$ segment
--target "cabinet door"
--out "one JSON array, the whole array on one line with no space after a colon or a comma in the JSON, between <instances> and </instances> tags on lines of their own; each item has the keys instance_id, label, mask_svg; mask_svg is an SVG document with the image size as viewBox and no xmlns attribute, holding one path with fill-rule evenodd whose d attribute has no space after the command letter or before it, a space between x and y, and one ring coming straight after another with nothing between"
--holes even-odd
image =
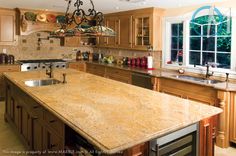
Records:
<instances>
[{"instance_id":1,"label":"cabinet door","mask_svg":"<svg viewBox=\"0 0 236 156\"><path fill-rule=\"evenodd\" d=\"M80 45L80 37L65 37L64 40L64 46L67 47L79 47Z\"/></svg>"},{"instance_id":2,"label":"cabinet door","mask_svg":"<svg viewBox=\"0 0 236 156\"><path fill-rule=\"evenodd\" d=\"M2 14L0 11L0 44L5 44L10 45L14 43L15 39L15 35L14 32L15 34L14 28L15 28L14 24L15 18L14 13L13 15L11 14L8 15L7 13Z\"/></svg>"},{"instance_id":3,"label":"cabinet door","mask_svg":"<svg viewBox=\"0 0 236 156\"><path fill-rule=\"evenodd\" d=\"M107 21L106 20L107 26L108 27L112 29L116 32L117 32L117 22L118 22L117 18L113 17L110 17L106 19ZM117 40L117 36L115 37L108 37L107 40L107 46L109 46L113 47L117 45L118 44Z\"/></svg>"},{"instance_id":4,"label":"cabinet door","mask_svg":"<svg viewBox=\"0 0 236 156\"><path fill-rule=\"evenodd\" d=\"M38 117L31 117L31 131L32 145L32 149L36 151L42 151L43 149L43 127Z\"/></svg>"},{"instance_id":5,"label":"cabinet door","mask_svg":"<svg viewBox=\"0 0 236 156\"><path fill-rule=\"evenodd\" d=\"M230 141L236 143L236 93L231 93L231 104L230 108L231 106L230 111L231 111L230 114Z\"/></svg>"},{"instance_id":6,"label":"cabinet door","mask_svg":"<svg viewBox=\"0 0 236 156\"><path fill-rule=\"evenodd\" d=\"M45 147L43 148L46 149L48 151L58 151L63 150L63 144L62 139L53 133L46 129L45 128L44 143Z\"/></svg>"},{"instance_id":7,"label":"cabinet door","mask_svg":"<svg viewBox=\"0 0 236 156\"><path fill-rule=\"evenodd\" d=\"M134 16L133 19L133 48L143 50L147 50L147 47L150 45L152 45L151 37L152 31L152 26L151 22L152 20L152 16L150 15L145 15L141 16Z\"/></svg>"},{"instance_id":8,"label":"cabinet door","mask_svg":"<svg viewBox=\"0 0 236 156\"><path fill-rule=\"evenodd\" d=\"M118 23L118 28L117 32L118 40L118 46L121 48L131 48L132 46L132 16L130 15L122 15L117 18L119 18Z\"/></svg>"},{"instance_id":9,"label":"cabinet door","mask_svg":"<svg viewBox=\"0 0 236 156\"><path fill-rule=\"evenodd\" d=\"M73 63L69 63L69 68L70 68L81 71L85 72L86 70L86 64L85 63L75 62L71 62Z\"/></svg>"},{"instance_id":10,"label":"cabinet door","mask_svg":"<svg viewBox=\"0 0 236 156\"><path fill-rule=\"evenodd\" d=\"M6 96L4 95L5 93L4 81L2 73L0 73L0 100L1 100Z\"/></svg>"},{"instance_id":11,"label":"cabinet door","mask_svg":"<svg viewBox=\"0 0 236 156\"><path fill-rule=\"evenodd\" d=\"M140 144L125 151L123 155L124 156L144 156L148 155L148 143L142 143L144 144Z\"/></svg>"},{"instance_id":12,"label":"cabinet door","mask_svg":"<svg viewBox=\"0 0 236 156\"><path fill-rule=\"evenodd\" d=\"M200 130L199 134L200 134L199 140L200 138L199 143L200 147L199 147L200 152L199 152L201 156L213 156L214 154L214 139L215 119L216 121L215 117L210 117L212 118L203 119L205 120L200 121Z\"/></svg>"},{"instance_id":13,"label":"cabinet door","mask_svg":"<svg viewBox=\"0 0 236 156\"><path fill-rule=\"evenodd\" d=\"M18 106L19 108L18 107L19 115L19 122L18 120L19 124L18 125L20 134L22 135L28 146L29 144L29 147L31 142L30 141L30 118L29 114L24 107Z\"/></svg>"}]
</instances>

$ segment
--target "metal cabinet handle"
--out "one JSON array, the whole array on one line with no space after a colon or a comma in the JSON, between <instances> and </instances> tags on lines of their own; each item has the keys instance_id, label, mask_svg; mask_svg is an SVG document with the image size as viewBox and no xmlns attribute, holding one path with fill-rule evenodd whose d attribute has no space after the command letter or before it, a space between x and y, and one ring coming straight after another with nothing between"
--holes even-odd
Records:
<instances>
[{"instance_id":1,"label":"metal cabinet handle","mask_svg":"<svg viewBox=\"0 0 236 156\"><path fill-rule=\"evenodd\" d=\"M40 107L41 106L35 106L32 108L36 109Z\"/></svg>"},{"instance_id":2,"label":"metal cabinet handle","mask_svg":"<svg viewBox=\"0 0 236 156\"><path fill-rule=\"evenodd\" d=\"M37 120L39 118L37 117L32 117L32 120Z\"/></svg>"},{"instance_id":3,"label":"metal cabinet handle","mask_svg":"<svg viewBox=\"0 0 236 156\"><path fill-rule=\"evenodd\" d=\"M53 149L51 148L58 146L55 144L50 144L50 149Z\"/></svg>"},{"instance_id":4,"label":"metal cabinet handle","mask_svg":"<svg viewBox=\"0 0 236 156\"><path fill-rule=\"evenodd\" d=\"M48 122L52 123L56 122L56 120L51 120Z\"/></svg>"}]
</instances>

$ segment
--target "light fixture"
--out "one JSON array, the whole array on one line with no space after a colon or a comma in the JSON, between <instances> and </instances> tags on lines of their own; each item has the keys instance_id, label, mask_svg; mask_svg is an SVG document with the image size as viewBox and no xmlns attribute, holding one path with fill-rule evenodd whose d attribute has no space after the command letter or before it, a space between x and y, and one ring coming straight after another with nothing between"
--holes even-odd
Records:
<instances>
[{"instance_id":1,"label":"light fixture","mask_svg":"<svg viewBox=\"0 0 236 156\"><path fill-rule=\"evenodd\" d=\"M72 5L72 0L66 0L64 1L68 2L65 14L65 17L64 22L61 22L61 28L53 33L56 35L65 36L78 36L82 35L93 36L115 36L115 32L111 29L102 25L103 19L104 21L104 17L103 13L95 10L94 4L92 0L89 0L92 7L88 9L87 14L86 11L82 9L82 7L84 3L82 0L75 0L75 2L73 5L75 9L72 13L70 13L71 3Z\"/></svg>"}]
</instances>

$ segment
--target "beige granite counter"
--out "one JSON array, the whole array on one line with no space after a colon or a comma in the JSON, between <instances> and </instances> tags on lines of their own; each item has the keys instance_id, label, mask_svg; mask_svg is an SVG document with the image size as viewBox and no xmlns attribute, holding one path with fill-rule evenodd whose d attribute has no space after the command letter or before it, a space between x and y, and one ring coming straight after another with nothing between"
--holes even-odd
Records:
<instances>
[{"instance_id":1,"label":"beige granite counter","mask_svg":"<svg viewBox=\"0 0 236 156\"><path fill-rule=\"evenodd\" d=\"M104 66L109 67L116 68L124 70L128 70L128 71L141 73L151 75L149 76L157 77L162 78L160 77L167 78L176 80L201 85L211 87L212 87L218 90L232 91L236 92L236 83L227 82L223 81L221 83L213 84L206 83L190 80L177 78L174 76L179 75L180 75L178 72L169 70L161 69L149 70L142 68L138 68L126 66L114 64L110 64L98 62L89 61L85 61L86 63L90 63Z\"/></svg>"},{"instance_id":2,"label":"beige granite counter","mask_svg":"<svg viewBox=\"0 0 236 156\"><path fill-rule=\"evenodd\" d=\"M109 153L114 153L126 149L143 142L153 139L195 123L205 118L221 113L221 109L203 104L198 102L191 101L142 88L119 82L90 74L69 69L65 70L55 70L54 75L56 79L62 80L62 73L67 73L67 84L60 84L48 86L36 87L27 87L24 83L25 80L36 79L46 79L45 71L21 72L4 73L6 77L35 99L43 106L49 110L62 120L68 125L103 151Z\"/></svg>"}]
</instances>

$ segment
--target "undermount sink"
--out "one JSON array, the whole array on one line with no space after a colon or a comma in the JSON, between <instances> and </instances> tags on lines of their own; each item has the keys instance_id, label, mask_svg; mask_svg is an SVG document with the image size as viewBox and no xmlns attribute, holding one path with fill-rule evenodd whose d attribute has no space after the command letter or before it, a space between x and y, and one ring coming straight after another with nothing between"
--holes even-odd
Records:
<instances>
[{"instance_id":1,"label":"undermount sink","mask_svg":"<svg viewBox=\"0 0 236 156\"><path fill-rule=\"evenodd\" d=\"M26 86L33 87L42 86L53 85L61 83L61 81L54 79L45 79L41 80L28 80L24 82Z\"/></svg>"},{"instance_id":2,"label":"undermount sink","mask_svg":"<svg viewBox=\"0 0 236 156\"><path fill-rule=\"evenodd\" d=\"M202 83L207 84L215 84L220 83L223 81L215 80L210 80L203 78L190 76L188 75L174 75L172 76L178 79L181 79L193 81Z\"/></svg>"}]
</instances>

